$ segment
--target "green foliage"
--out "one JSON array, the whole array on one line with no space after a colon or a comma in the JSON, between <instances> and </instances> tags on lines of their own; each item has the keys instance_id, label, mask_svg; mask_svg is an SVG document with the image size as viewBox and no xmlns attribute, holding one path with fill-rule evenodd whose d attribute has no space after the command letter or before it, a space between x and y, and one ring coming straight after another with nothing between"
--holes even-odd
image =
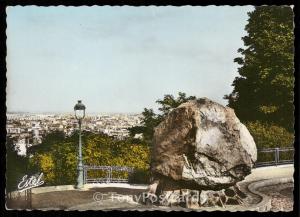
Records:
<instances>
[{"instance_id":1,"label":"green foliage","mask_svg":"<svg viewBox=\"0 0 300 217\"><path fill-rule=\"evenodd\" d=\"M12 191L17 190L17 186L20 181L21 181L23 176L28 173L27 167L28 163L28 158L21 156L17 155L17 151L14 148L13 142L11 139L7 138L6 145L6 190L8 191Z\"/></svg>"},{"instance_id":2,"label":"green foliage","mask_svg":"<svg viewBox=\"0 0 300 217\"><path fill-rule=\"evenodd\" d=\"M95 134L84 132L82 137L83 141L83 160L85 165L103 165L126 166L132 167L139 170L149 170L149 149L146 145L132 143L131 140L118 140L103 134ZM48 148L42 148L44 143L40 144L41 148L36 149L31 159L30 157L30 164L31 168L44 173L45 182L47 185L76 184L77 170L77 153L78 135L75 134L69 138L62 138L59 140L54 139L51 143L49 140L46 144ZM88 174L91 176L104 175L99 171L92 171ZM121 172L117 172L117 176L124 178L129 175Z\"/></svg>"},{"instance_id":3,"label":"green foliage","mask_svg":"<svg viewBox=\"0 0 300 217\"><path fill-rule=\"evenodd\" d=\"M150 109L144 108L144 110L142 113L143 117L142 122L142 126L140 126L129 128L130 135L133 137L135 134L139 134L142 133L143 135L143 140L146 144L151 145L154 132L154 128L163 120L168 113L181 104L188 101L189 100L193 100L197 98L195 96L191 96L187 97L185 93L179 92L177 98L174 98L174 96L169 94L165 95L163 99L162 100L160 99L155 102L161 106L157 109L162 113L158 114L155 114L153 110L154 109Z\"/></svg>"},{"instance_id":4,"label":"green foliage","mask_svg":"<svg viewBox=\"0 0 300 217\"><path fill-rule=\"evenodd\" d=\"M163 100L157 100L156 103L157 103L161 106L159 109L162 113L163 114L159 116L165 117L172 109L173 109L177 107L181 104L188 101L189 100L195 100L196 98L197 97L193 96L186 97L186 94L179 91L178 96L176 99L173 96L173 95L168 94L164 96Z\"/></svg>"},{"instance_id":5,"label":"green foliage","mask_svg":"<svg viewBox=\"0 0 300 217\"><path fill-rule=\"evenodd\" d=\"M46 142L39 145L37 145L41 147L34 147L35 151L29 150L33 155L30 159L30 169L39 172L43 172L44 174L45 185L68 184L75 183L76 179L76 175L77 157L76 158L77 149L75 141L75 138L69 138L67 139L61 138L61 140L52 140L54 141L46 140ZM49 135L52 137L55 135Z\"/></svg>"},{"instance_id":6,"label":"green foliage","mask_svg":"<svg viewBox=\"0 0 300 217\"><path fill-rule=\"evenodd\" d=\"M240 76L235 78L232 85L234 88L232 93L223 97L229 101L229 107L234 108L237 115L243 122L258 120L271 123L272 122L287 129L290 133L293 131L294 118L293 113L294 109L293 104L294 71L293 67L294 47L293 43L294 39L293 30L293 12L290 6L257 6L254 11L248 13L249 16L248 23L245 28L248 34L243 38L245 49L240 48L238 51L242 56L233 60L241 66L238 71Z\"/></svg>"},{"instance_id":7,"label":"green foliage","mask_svg":"<svg viewBox=\"0 0 300 217\"><path fill-rule=\"evenodd\" d=\"M286 147L292 147L293 145L294 139L294 135L286 130L285 128L276 125L271 123L271 124L259 122L260 121L256 121L254 122L250 122L246 123L246 125L249 131L253 137L257 146L258 149L274 148L281 147L281 148ZM264 152L258 152L258 157L257 162L263 162L274 161L275 154L272 152L262 153ZM283 160L292 160L293 158L293 152L281 152L280 155L280 159Z\"/></svg>"},{"instance_id":8,"label":"green foliage","mask_svg":"<svg viewBox=\"0 0 300 217\"><path fill-rule=\"evenodd\" d=\"M63 132L61 131L55 131L47 135L43 138L43 145L38 145L30 147L31 148L27 150L27 152L29 155L37 152L46 152L50 150L51 150L53 144L57 143L64 140L65 138L65 136Z\"/></svg>"},{"instance_id":9,"label":"green foliage","mask_svg":"<svg viewBox=\"0 0 300 217\"><path fill-rule=\"evenodd\" d=\"M294 139L294 135L286 130L285 128L272 124L264 123L257 121L254 122L248 122L245 124L253 137L255 141L256 145L258 149L268 148L285 147L289 147L293 146Z\"/></svg>"},{"instance_id":10,"label":"green foliage","mask_svg":"<svg viewBox=\"0 0 300 217\"><path fill-rule=\"evenodd\" d=\"M130 173L129 179L129 183L140 184L149 184L150 182L150 172L151 171L147 170L138 169L136 170L131 174Z\"/></svg>"}]
</instances>

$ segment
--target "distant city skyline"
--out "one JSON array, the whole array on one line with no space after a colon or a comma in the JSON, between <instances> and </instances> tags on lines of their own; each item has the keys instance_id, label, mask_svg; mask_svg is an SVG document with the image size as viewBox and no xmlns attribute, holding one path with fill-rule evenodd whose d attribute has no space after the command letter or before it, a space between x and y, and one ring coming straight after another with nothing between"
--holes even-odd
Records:
<instances>
[{"instance_id":1,"label":"distant city skyline","mask_svg":"<svg viewBox=\"0 0 300 217\"><path fill-rule=\"evenodd\" d=\"M11 114L12 115L16 114L23 115L23 114L25 115L29 114L27 115L73 115L75 114L74 111L62 112L54 112L56 111L50 112L45 111L43 112L34 112L30 111L26 112L22 111L7 111L6 115L7 114ZM137 115L141 113L142 112L90 112L86 113L86 116L93 115L119 115L117 114L126 115Z\"/></svg>"},{"instance_id":2,"label":"distant city skyline","mask_svg":"<svg viewBox=\"0 0 300 217\"><path fill-rule=\"evenodd\" d=\"M248 19L247 12L252 11L254 6L220 6L194 7L190 6L180 7L131 7L127 6L119 7L106 6L102 7L58 7L14 6L7 8L7 103L7 112L54 113L72 113L77 100L81 99L87 108L87 113L141 113L145 107L157 109L156 99L162 99L165 94L172 94L176 97L178 92L184 92L188 95L194 95L198 97L207 97L224 105L228 104L222 97L232 91L231 85L234 78L238 76L237 69L238 65L232 60L239 55L236 51L244 45L241 39L246 33L244 29Z\"/></svg>"}]
</instances>

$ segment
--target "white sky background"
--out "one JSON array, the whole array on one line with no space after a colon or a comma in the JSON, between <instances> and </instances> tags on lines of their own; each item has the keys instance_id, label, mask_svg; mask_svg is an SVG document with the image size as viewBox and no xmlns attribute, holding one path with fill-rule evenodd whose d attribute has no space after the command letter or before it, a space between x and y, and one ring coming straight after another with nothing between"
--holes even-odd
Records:
<instances>
[{"instance_id":1,"label":"white sky background","mask_svg":"<svg viewBox=\"0 0 300 217\"><path fill-rule=\"evenodd\" d=\"M248 20L247 12L254 10L252 6L165 7L71 7L41 7L31 6L23 7L17 6L7 8L7 112L17 111L30 112L72 112L77 99L82 99L87 108L87 112L135 112L141 112L144 107L151 108L157 108L155 101L162 98L166 94L176 95L179 91L199 97L207 97L226 106L226 101L222 99L225 94L229 94L232 90L231 84L234 78L238 75L237 70L238 65L232 61L238 56L237 49L244 46L241 37L247 33L243 30Z\"/></svg>"}]
</instances>

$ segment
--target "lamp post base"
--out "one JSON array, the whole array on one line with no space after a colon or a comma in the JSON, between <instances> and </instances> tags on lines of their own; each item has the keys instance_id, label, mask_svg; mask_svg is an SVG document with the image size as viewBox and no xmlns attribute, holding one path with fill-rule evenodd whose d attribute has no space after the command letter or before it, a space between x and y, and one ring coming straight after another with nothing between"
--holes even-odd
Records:
<instances>
[{"instance_id":1,"label":"lamp post base","mask_svg":"<svg viewBox=\"0 0 300 217\"><path fill-rule=\"evenodd\" d=\"M75 189L83 189L83 185L81 184L77 184L75 187Z\"/></svg>"},{"instance_id":2,"label":"lamp post base","mask_svg":"<svg viewBox=\"0 0 300 217\"><path fill-rule=\"evenodd\" d=\"M79 167L78 172L77 182L76 189L82 189L84 187L83 180L83 171L81 163L80 163Z\"/></svg>"}]
</instances>

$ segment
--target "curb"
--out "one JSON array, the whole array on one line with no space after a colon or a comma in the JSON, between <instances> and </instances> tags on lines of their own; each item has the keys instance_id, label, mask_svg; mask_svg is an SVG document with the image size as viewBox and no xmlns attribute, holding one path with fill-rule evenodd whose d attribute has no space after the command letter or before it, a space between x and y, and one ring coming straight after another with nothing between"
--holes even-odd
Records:
<instances>
[{"instance_id":1,"label":"curb","mask_svg":"<svg viewBox=\"0 0 300 217\"><path fill-rule=\"evenodd\" d=\"M258 211L262 212L269 211L271 208L271 197L262 193L263 192L258 191L258 189L262 187L274 185L287 183L291 182L295 182L294 181L292 177L288 178L286 177L284 178L280 178L264 180L259 181L251 183L247 187L250 192L259 196L262 198L261 202L253 206L248 208L249 210L254 211Z\"/></svg>"},{"instance_id":2,"label":"curb","mask_svg":"<svg viewBox=\"0 0 300 217\"><path fill-rule=\"evenodd\" d=\"M83 191L87 191L93 188L102 188L113 187L117 188L136 189L141 189L146 190L148 186L148 185L129 184L119 183L112 183L106 184L108 183L103 183L101 184L85 184L83 188L81 189L77 189L73 186L75 185L65 185L53 186L49 186L33 188L31 189L31 193L33 194L37 194L50 192L61 191L67 191L72 190ZM17 197L25 194L25 192L13 191L14 192L10 192L12 197Z\"/></svg>"}]
</instances>

